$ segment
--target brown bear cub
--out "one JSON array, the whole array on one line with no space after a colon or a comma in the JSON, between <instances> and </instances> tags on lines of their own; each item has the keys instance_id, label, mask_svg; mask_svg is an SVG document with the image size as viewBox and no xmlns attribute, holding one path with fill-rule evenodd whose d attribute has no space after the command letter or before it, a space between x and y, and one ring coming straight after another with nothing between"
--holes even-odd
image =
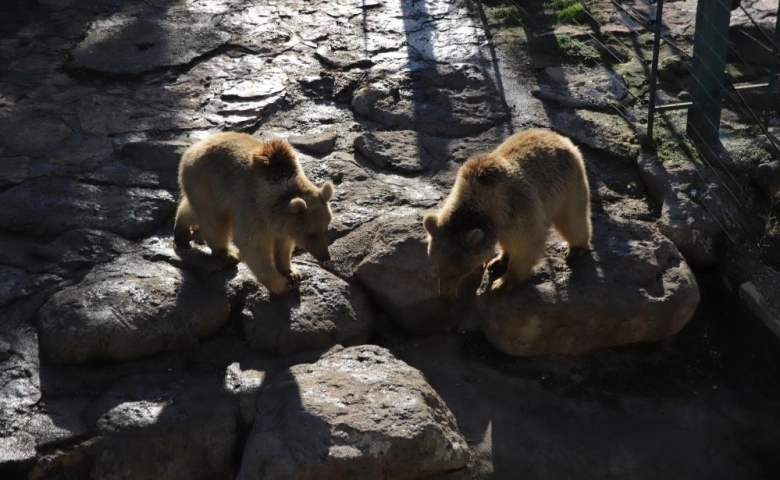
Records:
<instances>
[{"instance_id":1,"label":"brown bear cub","mask_svg":"<svg viewBox=\"0 0 780 480\"><path fill-rule=\"evenodd\" d=\"M296 153L289 143L280 139L261 141L245 133L226 132L215 134L192 145L183 153L179 168L181 196L175 220L174 241L179 248L189 248L194 228L198 229L214 254L235 262L244 261L258 280L273 293L280 295L297 286L301 278L299 272L291 266L291 256L296 243L320 261L330 260L326 235L332 216L329 204L334 192L333 185L328 181L319 189L305 175L298 162ZM230 249L231 238L238 248L238 256Z\"/></svg>"},{"instance_id":2,"label":"brown bear cub","mask_svg":"<svg viewBox=\"0 0 780 480\"><path fill-rule=\"evenodd\" d=\"M447 298L457 295L458 284L467 276L494 257L497 243L502 252L487 265L492 270L506 266L506 272L491 285L490 291L506 290L530 277L534 266L543 254L550 227L554 226L568 244L567 258L588 251L591 232L589 188L582 156L577 147L566 137L544 130L532 130L514 134L492 152L470 157L460 168L452 191L438 214L426 214L423 224L429 235L428 254L438 276L440 297Z\"/></svg>"}]
</instances>

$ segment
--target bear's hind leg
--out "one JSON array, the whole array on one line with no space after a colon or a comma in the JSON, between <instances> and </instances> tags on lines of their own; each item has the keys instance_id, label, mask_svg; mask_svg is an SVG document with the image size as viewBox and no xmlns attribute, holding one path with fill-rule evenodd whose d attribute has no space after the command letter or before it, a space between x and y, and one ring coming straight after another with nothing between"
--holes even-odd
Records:
<instances>
[{"instance_id":1,"label":"bear's hind leg","mask_svg":"<svg viewBox=\"0 0 780 480\"><path fill-rule=\"evenodd\" d=\"M209 215L205 215L200 218L199 229L203 238L212 250L212 255L223 258L232 263L238 263L239 259L235 252L231 249L230 244L232 229L232 222L230 216L226 214L218 214L214 213Z\"/></svg>"},{"instance_id":2,"label":"bear's hind leg","mask_svg":"<svg viewBox=\"0 0 780 480\"><path fill-rule=\"evenodd\" d=\"M278 271L289 279L293 289L299 285L301 278L300 272L291 265L291 259L295 244L294 240L286 238L278 238L274 240L274 258L276 267Z\"/></svg>"},{"instance_id":3,"label":"bear's hind leg","mask_svg":"<svg viewBox=\"0 0 780 480\"><path fill-rule=\"evenodd\" d=\"M182 194L176 213L174 228L174 242L177 248L190 248L190 242L192 238L192 229L198 225L197 217L191 206L187 197Z\"/></svg>"}]
</instances>

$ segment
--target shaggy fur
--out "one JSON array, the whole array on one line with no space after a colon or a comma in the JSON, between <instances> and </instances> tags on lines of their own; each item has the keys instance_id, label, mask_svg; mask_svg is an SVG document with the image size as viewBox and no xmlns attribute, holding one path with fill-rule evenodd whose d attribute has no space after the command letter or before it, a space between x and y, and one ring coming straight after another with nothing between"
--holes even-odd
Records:
<instances>
[{"instance_id":1,"label":"shaggy fur","mask_svg":"<svg viewBox=\"0 0 780 480\"><path fill-rule=\"evenodd\" d=\"M553 225L569 244L568 257L588 251L592 230L590 216L589 188L581 153L569 139L550 131L533 130L514 134L492 152L473 156L461 166L453 188L439 213L425 215L424 226L429 235L428 253L439 278L441 297L450 297L457 294L457 287L461 280L494 257L497 244L502 252L490 262L489 268L506 264L506 272L491 285L491 290L507 289L528 279L534 266L543 255L549 228Z\"/></svg>"},{"instance_id":2,"label":"shaggy fur","mask_svg":"<svg viewBox=\"0 0 780 480\"><path fill-rule=\"evenodd\" d=\"M328 181L319 189L305 175L299 164L294 149L286 141L277 139L264 142L244 133L226 132L213 135L192 145L182 155L179 170L181 197L176 216L173 239L179 248L188 248L194 229L198 229L214 254L236 262L240 259L251 269L258 281L275 294L282 294L298 284L301 275L290 265L294 245L299 244L320 261L329 261L328 245L325 237L332 215L328 203L334 192L333 185ZM231 239L239 249L238 257L230 248Z\"/></svg>"}]
</instances>

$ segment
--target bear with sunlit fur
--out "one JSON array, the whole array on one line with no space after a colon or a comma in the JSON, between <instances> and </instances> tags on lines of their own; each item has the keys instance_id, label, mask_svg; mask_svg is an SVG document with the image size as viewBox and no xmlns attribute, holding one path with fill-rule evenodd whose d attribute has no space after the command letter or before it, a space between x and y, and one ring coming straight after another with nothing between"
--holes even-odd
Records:
<instances>
[{"instance_id":1,"label":"bear with sunlit fur","mask_svg":"<svg viewBox=\"0 0 780 480\"><path fill-rule=\"evenodd\" d=\"M330 260L326 234L332 215L329 202L335 191L330 181L318 188L307 178L298 161L296 152L287 141L279 139L263 141L244 133L226 132L215 134L192 145L182 155L179 170L181 196L174 227L174 241L179 248L188 248L196 227L214 254L233 262L244 261L258 280L274 294L280 295L299 285L301 275L290 263L295 244L304 248L318 261ZM231 240L238 249L238 254L232 249Z\"/></svg>"},{"instance_id":2,"label":"bear with sunlit fur","mask_svg":"<svg viewBox=\"0 0 780 480\"><path fill-rule=\"evenodd\" d=\"M428 234L428 253L439 280L439 294L443 299L455 296L461 281L486 263L490 271L506 271L490 285L490 291L504 291L529 279L534 266L543 255L549 230L552 225L568 243L567 258L588 252L591 232L589 188L582 156L578 148L567 138L550 131L532 130L514 134L493 151L470 157L460 168L452 190L438 214L428 213L422 221ZM496 257L496 245L500 251Z\"/></svg>"}]
</instances>

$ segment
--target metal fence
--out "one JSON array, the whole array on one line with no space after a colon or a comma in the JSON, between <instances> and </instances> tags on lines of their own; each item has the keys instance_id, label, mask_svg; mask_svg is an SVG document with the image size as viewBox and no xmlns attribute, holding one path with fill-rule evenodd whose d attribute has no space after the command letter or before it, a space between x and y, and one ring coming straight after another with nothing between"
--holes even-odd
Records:
<instances>
[{"instance_id":1,"label":"metal fence","mask_svg":"<svg viewBox=\"0 0 780 480\"><path fill-rule=\"evenodd\" d=\"M608 56L596 61L600 67L609 69L603 60L612 61L610 50L604 43L607 39L622 46L646 66L645 90L636 94L625 82L621 86L634 104L646 109L646 117L637 108L627 109L618 104L612 105L613 110L631 126L642 140L645 150L654 151L657 139L656 130L659 121L666 121L665 116L673 113L678 115L687 110L685 131L678 132L680 143L692 148L680 150L691 162L705 185L715 179L720 193L712 192L718 205L716 209L703 206L721 226L730 240L736 244L740 239L758 242L763 234L763 227L745 212L756 210L755 202L747 200L754 195L748 191L748 182L727 163L728 152L721 142L721 116L723 105L744 111L765 137L775 157L780 157L780 143L770 131L770 122L774 117L773 103L777 94L775 82L778 66L777 56L780 52L780 28L776 25L773 31L767 31L738 0L701 0L697 1L693 44L679 44L664 32L664 0L603 0L579 2L585 6L580 15L567 19L579 28ZM733 64L750 65L738 49L730 48L729 32L731 15L735 11L742 12L757 29L756 48L771 51L772 62L758 75L765 78L760 81L736 83L727 72L727 56L731 53ZM659 54L663 44L690 64L690 75L684 97L678 101L659 100ZM588 7L597 5L603 9L605 4L628 21L624 23L635 39L644 37L641 30L652 32L652 39L637 45L615 35ZM512 7L510 14L515 24L531 27L529 20L534 18L533 8L553 8L570 6L573 2L565 0L538 0L534 2L508 1L501 2ZM763 217L773 216L780 201L763 191L769 202ZM757 109L748 102L746 94L754 98L758 91L762 96L761 108ZM644 8L640 12L636 7L640 2Z\"/></svg>"}]
</instances>

